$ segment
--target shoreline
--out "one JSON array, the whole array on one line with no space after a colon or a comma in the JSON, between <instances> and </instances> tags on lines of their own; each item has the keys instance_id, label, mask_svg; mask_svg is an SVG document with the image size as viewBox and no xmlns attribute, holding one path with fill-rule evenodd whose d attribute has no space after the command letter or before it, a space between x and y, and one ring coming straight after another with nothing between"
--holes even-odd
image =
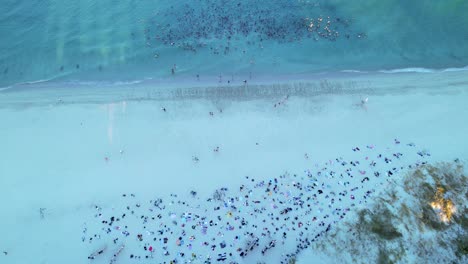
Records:
<instances>
[{"instance_id":1,"label":"shoreline","mask_svg":"<svg viewBox=\"0 0 468 264\"><path fill-rule=\"evenodd\" d=\"M207 77L199 81L184 77L167 80L146 79L141 81L115 82L83 82L77 81L55 82L44 81L13 86L0 90L0 103L4 106L8 105L21 104L32 106L62 103L103 103L115 101L152 101L200 99L212 100L217 99L248 100L266 98L275 98L288 95L293 96L310 97L331 94L341 95L346 94L358 94L365 96L387 93L403 93L418 90L425 92L443 92L442 87L456 89L468 85L468 78L463 69L459 71L423 72L367 73L343 73L306 75L258 76L251 79L239 77L235 77L233 82L229 80L217 81L217 77Z\"/></svg>"}]
</instances>

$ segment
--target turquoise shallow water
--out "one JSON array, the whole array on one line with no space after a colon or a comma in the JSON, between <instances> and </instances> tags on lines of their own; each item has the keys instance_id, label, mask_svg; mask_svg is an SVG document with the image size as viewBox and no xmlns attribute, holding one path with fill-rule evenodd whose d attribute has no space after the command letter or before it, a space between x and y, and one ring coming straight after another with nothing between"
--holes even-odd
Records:
<instances>
[{"instance_id":1,"label":"turquoise shallow water","mask_svg":"<svg viewBox=\"0 0 468 264\"><path fill-rule=\"evenodd\" d=\"M176 75L183 76L259 73L266 74L288 73L333 72L343 70L372 70L414 67L436 68L459 67L468 65L468 18L465 14L468 9L468 2L460 0L434 1L421 0L417 1L387 0L345 1L341 0L315 1L278 0L272 1L245 1L207 0L201 1L131 0L73 1L65 0L19 1L5 0L0 7L1 14L0 19L0 86L6 86L15 83L60 78L79 80L97 79L102 80L123 80L170 76L173 67Z\"/></svg>"}]
</instances>

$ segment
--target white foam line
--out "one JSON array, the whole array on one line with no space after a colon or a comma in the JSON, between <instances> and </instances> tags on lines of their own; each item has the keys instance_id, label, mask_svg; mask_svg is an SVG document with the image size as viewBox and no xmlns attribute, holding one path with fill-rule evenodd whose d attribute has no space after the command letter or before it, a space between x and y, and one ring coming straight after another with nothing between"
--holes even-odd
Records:
<instances>
[{"instance_id":1,"label":"white foam line","mask_svg":"<svg viewBox=\"0 0 468 264\"><path fill-rule=\"evenodd\" d=\"M456 68L448 68L443 70L442 72L451 72L464 71L468 71L468 66L464 66L466 67Z\"/></svg>"},{"instance_id":2,"label":"white foam line","mask_svg":"<svg viewBox=\"0 0 468 264\"><path fill-rule=\"evenodd\" d=\"M468 71L468 66L464 66L466 67L462 67L456 68L457 67L452 68L440 69L420 68L417 67L413 68L406 68L387 70L380 70L377 72L386 73L410 73L414 72L419 73L427 73L446 72L447 72ZM348 71L346 72L350 72L352 71Z\"/></svg>"},{"instance_id":3,"label":"white foam line","mask_svg":"<svg viewBox=\"0 0 468 264\"><path fill-rule=\"evenodd\" d=\"M55 78L50 78L48 79L42 79L34 81L25 82L21 83L18 84L20 85L25 84L27 85L41 83L50 81L54 79Z\"/></svg>"},{"instance_id":4,"label":"white foam line","mask_svg":"<svg viewBox=\"0 0 468 264\"><path fill-rule=\"evenodd\" d=\"M0 87L0 92L6 90L7 90L11 88L12 88L12 86L9 86L5 87Z\"/></svg>"},{"instance_id":5,"label":"white foam line","mask_svg":"<svg viewBox=\"0 0 468 264\"><path fill-rule=\"evenodd\" d=\"M385 73L409 73L413 72L422 73L431 73L435 72L435 70L426 68L404 68L400 69L386 70L381 70L378 72Z\"/></svg>"},{"instance_id":6,"label":"white foam line","mask_svg":"<svg viewBox=\"0 0 468 264\"><path fill-rule=\"evenodd\" d=\"M343 70L340 72L347 73L368 73L367 71L353 70Z\"/></svg>"}]
</instances>

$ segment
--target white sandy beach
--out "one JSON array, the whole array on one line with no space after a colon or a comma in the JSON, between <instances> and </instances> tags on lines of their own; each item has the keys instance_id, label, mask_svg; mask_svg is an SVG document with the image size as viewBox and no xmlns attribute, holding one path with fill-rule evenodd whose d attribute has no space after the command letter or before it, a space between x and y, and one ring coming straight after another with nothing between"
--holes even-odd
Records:
<instances>
[{"instance_id":1,"label":"white sandy beach","mask_svg":"<svg viewBox=\"0 0 468 264\"><path fill-rule=\"evenodd\" d=\"M288 90L287 85L272 94L233 93L229 96L216 96L210 88L200 96L184 87L183 93L159 94L154 87L122 87L117 90L92 88L74 89L72 93L66 89L30 88L0 91L0 189L1 210L0 227L0 250L9 253L0 255L0 263L109 263L109 258L86 259L97 245L81 242L84 223L93 226L94 204L108 210L124 206L120 195L133 193L143 200L166 197L173 193L189 198L189 190L196 190L201 197L208 197L218 188L226 186L235 189L245 182L246 175L259 181L279 176L286 172L299 174L336 158L353 159L352 147L374 145L383 150L393 145L395 139L408 143L413 142L421 149L431 152L430 161L448 161L458 158L466 163L468 156L468 78L466 72L462 72L384 74L373 76L343 77L329 81L344 84L354 83L357 88L349 90L310 92L301 97ZM255 82L249 82L246 89L256 89ZM308 80L304 80L301 87L307 91ZM322 263L310 261L310 257L300 263ZM364 106L360 103L365 97L369 100ZM277 263L267 257L265 263ZM129 263L122 259L117 259L116 263ZM43 218L39 208L45 208ZM219 152L212 151L218 146Z\"/></svg>"}]
</instances>

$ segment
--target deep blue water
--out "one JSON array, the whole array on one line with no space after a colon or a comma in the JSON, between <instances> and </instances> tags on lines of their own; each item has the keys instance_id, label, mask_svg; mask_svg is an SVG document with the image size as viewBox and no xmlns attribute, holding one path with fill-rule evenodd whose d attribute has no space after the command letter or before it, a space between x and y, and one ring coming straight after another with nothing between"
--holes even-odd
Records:
<instances>
[{"instance_id":1,"label":"deep blue water","mask_svg":"<svg viewBox=\"0 0 468 264\"><path fill-rule=\"evenodd\" d=\"M402 0L372 0L352 1L338 0L316 1L280 0L263 1L257 0L202 0L180 1L158 0L83 0L79 1L61 0L4 0L0 6L0 87L22 82L60 78L79 80L124 80L171 76L173 67L175 76L217 75L256 74L281 74L349 70L372 70L414 67L436 68L461 67L468 65L468 1L458 0L435 1L427 0L406 1Z\"/></svg>"}]
</instances>

